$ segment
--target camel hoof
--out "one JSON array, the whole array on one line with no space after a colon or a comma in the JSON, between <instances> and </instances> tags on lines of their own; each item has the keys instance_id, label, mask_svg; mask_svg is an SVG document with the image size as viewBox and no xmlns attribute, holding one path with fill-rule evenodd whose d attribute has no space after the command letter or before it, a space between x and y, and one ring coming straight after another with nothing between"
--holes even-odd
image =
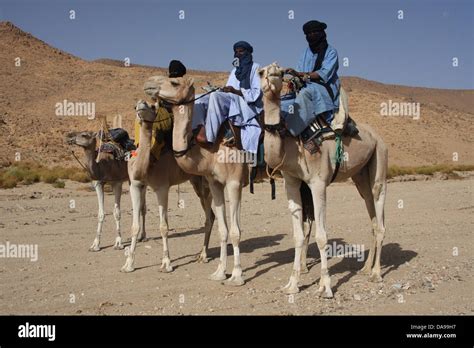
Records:
<instances>
[{"instance_id":1,"label":"camel hoof","mask_svg":"<svg viewBox=\"0 0 474 348\"><path fill-rule=\"evenodd\" d=\"M330 299L333 298L333 294L331 290L325 291L324 292L324 288L320 289L316 292L317 297L326 299Z\"/></svg>"},{"instance_id":2,"label":"camel hoof","mask_svg":"<svg viewBox=\"0 0 474 348\"><path fill-rule=\"evenodd\" d=\"M165 273L169 273L173 271L173 267L170 265L164 266L166 265L162 265L160 268L161 272Z\"/></svg>"},{"instance_id":3,"label":"camel hoof","mask_svg":"<svg viewBox=\"0 0 474 348\"><path fill-rule=\"evenodd\" d=\"M135 270L132 266L126 265L125 265L121 268L121 272L126 273L130 273L134 271Z\"/></svg>"},{"instance_id":4,"label":"camel hoof","mask_svg":"<svg viewBox=\"0 0 474 348\"><path fill-rule=\"evenodd\" d=\"M208 263L211 259L205 255L200 254L196 259L196 262L199 263Z\"/></svg>"},{"instance_id":5,"label":"camel hoof","mask_svg":"<svg viewBox=\"0 0 474 348\"><path fill-rule=\"evenodd\" d=\"M89 249L90 252L96 252L100 251L100 247L96 245L95 246L91 246Z\"/></svg>"},{"instance_id":6,"label":"camel hoof","mask_svg":"<svg viewBox=\"0 0 474 348\"><path fill-rule=\"evenodd\" d=\"M115 245L114 248L114 250L123 250L124 248L124 246L122 245Z\"/></svg>"},{"instance_id":7,"label":"camel hoof","mask_svg":"<svg viewBox=\"0 0 474 348\"><path fill-rule=\"evenodd\" d=\"M242 277L238 277L232 276L232 277L225 281L223 284L229 286L241 286L245 284L244 279L243 281Z\"/></svg>"},{"instance_id":8,"label":"camel hoof","mask_svg":"<svg viewBox=\"0 0 474 348\"><path fill-rule=\"evenodd\" d=\"M373 272L369 278L370 283L371 282L378 283L383 282L383 281L382 277L378 274L374 273Z\"/></svg>"},{"instance_id":9,"label":"camel hoof","mask_svg":"<svg viewBox=\"0 0 474 348\"><path fill-rule=\"evenodd\" d=\"M300 273L302 274L306 274L309 273L309 269L305 266L306 267L301 267Z\"/></svg>"},{"instance_id":10,"label":"camel hoof","mask_svg":"<svg viewBox=\"0 0 474 348\"><path fill-rule=\"evenodd\" d=\"M289 286L287 287L283 287L281 290L283 293L289 295L296 294L300 292L299 288L296 286Z\"/></svg>"},{"instance_id":11,"label":"camel hoof","mask_svg":"<svg viewBox=\"0 0 474 348\"><path fill-rule=\"evenodd\" d=\"M218 281L222 281L226 279L226 275L223 273L215 273L211 274L208 278L211 280Z\"/></svg>"},{"instance_id":12,"label":"camel hoof","mask_svg":"<svg viewBox=\"0 0 474 348\"><path fill-rule=\"evenodd\" d=\"M137 241L140 242L146 242L150 239L149 238L145 236L146 237L138 238L137 237Z\"/></svg>"}]
</instances>

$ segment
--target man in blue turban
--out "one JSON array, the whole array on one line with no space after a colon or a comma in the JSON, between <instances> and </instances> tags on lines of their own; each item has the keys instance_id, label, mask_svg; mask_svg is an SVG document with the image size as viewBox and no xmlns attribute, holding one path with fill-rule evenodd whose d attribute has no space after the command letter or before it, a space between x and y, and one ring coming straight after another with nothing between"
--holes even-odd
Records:
<instances>
[{"instance_id":1,"label":"man in blue turban","mask_svg":"<svg viewBox=\"0 0 474 348\"><path fill-rule=\"evenodd\" d=\"M258 73L260 65L253 62L253 48L247 41L239 41L233 45L234 54L234 58L233 62L234 68L231 72L225 87L218 91L212 93L208 96L197 100L194 107L193 118L193 128L200 128L196 138L199 144L209 145L215 142L222 123L229 118L234 125L241 127L241 139L243 150L256 154L258 147L258 141L261 131L260 127L256 119L263 109L262 94L260 87L260 81Z\"/></svg>"},{"instance_id":2,"label":"man in blue turban","mask_svg":"<svg viewBox=\"0 0 474 348\"><path fill-rule=\"evenodd\" d=\"M315 20L311 20L303 25L303 29L308 45L303 51L298 63L296 70L287 68L286 72L300 77L306 84L295 97L281 101L282 113L285 119L288 129L293 136L298 136L309 124L313 122L318 115L322 115L326 122L330 125L335 113L339 108L339 97L340 81L337 74L338 66L338 55L336 49L327 43L325 30L327 26L326 24Z\"/></svg>"}]
</instances>

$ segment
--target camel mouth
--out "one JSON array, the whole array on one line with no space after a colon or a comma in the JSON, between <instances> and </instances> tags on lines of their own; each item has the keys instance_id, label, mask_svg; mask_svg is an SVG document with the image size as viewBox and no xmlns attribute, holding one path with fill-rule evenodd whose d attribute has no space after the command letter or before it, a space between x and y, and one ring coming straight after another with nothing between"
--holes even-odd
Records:
<instances>
[{"instance_id":1,"label":"camel mouth","mask_svg":"<svg viewBox=\"0 0 474 348\"><path fill-rule=\"evenodd\" d=\"M70 145L74 145L76 142L75 143L76 137L77 136L73 133L70 133L65 136L65 140L66 144Z\"/></svg>"}]
</instances>

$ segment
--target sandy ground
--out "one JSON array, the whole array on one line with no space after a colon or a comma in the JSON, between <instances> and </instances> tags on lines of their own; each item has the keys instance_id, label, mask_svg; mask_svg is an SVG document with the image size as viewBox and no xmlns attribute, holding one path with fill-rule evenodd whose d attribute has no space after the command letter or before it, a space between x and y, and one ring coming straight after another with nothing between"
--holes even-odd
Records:
<instances>
[{"instance_id":1,"label":"sandy ground","mask_svg":"<svg viewBox=\"0 0 474 348\"><path fill-rule=\"evenodd\" d=\"M157 203L153 193L148 191L148 236L153 238L137 247L136 272L125 274L119 271L125 260L124 252L111 248L115 237L113 217L110 213L114 197L109 193L106 197L107 214L102 241L103 250L96 253L87 251L95 235L97 207L95 192L86 191L87 184L67 182L65 189L56 189L45 183L0 191L0 243L38 244L38 262L16 258L0 258L0 314L278 314L473 314L473 178L462 180L399 182L389 184L386 206L386 221L387 231L382 259L384 283L369 283L366 276L356 274L363 264L355 258L331 258L329 264L335 298L329 301L315 297L320 273L319 253L312 237L309 253L310 272L301 277L301 292L293 296L284 295L278 289L288 281L294 252L290 217L288 213L282 181L277 183L277 200L270 201L270 186L266 183L256 185L256 195L251 195L246 187L243 197L241 257L246 284L238 288L225 286L206 278L216 269L219 255L217 230L214 226L209 255L213 258L208 264L198 264L193 261L202 244L203 214L190 185L180 186L186 207L178 209L176 187L170 193L170 248L174 273L160 273L162 239L158 235ZM328 219L329 243L370 245L369 222L364 203L352 184L333 184L328 191ZM125 183L122 217L124 236L128 238L131 221L128 187ZM76 208L71 210L68 203L75 199Z\"/></svg>"}]
</instances>

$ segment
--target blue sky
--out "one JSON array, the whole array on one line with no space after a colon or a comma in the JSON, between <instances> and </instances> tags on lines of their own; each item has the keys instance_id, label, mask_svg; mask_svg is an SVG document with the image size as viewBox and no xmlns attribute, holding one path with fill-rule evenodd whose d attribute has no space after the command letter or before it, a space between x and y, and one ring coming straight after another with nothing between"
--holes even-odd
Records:
<instances>
[{"instance_id":1,"label":"blue sky","mask_svg":"<svg viewBox=\"0 0 474 348\"><path fill-rule=\"evenodd\" d=\"M172 59L181 59L190 69L226 71L232 68L232 44L239 40L247 40L254 46L254 60L263 65L276 61L282 66L293 67L306 43L301 27L306 20L315 19L328 23L328 41L338 50L340 62L339 74L360 77L387 83L442 88L474 88L474 1L470 0L239 0L42 0L0 0L0 20L8 20L28 32L54 46L85 59L110 58L118 59L131 58L131 63L164 66ZM349 57L349 67L342 66L342 57ZM459 67L452 67L452 57L458 57ZM76 11L76 19L71 20L68 13L71 9ZM399 9L403 11L403 20L397 18ZM185 19L179 19L180 10L184 11ZM289 19L289 11L294 11L294 19Z\"/></svg>"}]
</instances>

